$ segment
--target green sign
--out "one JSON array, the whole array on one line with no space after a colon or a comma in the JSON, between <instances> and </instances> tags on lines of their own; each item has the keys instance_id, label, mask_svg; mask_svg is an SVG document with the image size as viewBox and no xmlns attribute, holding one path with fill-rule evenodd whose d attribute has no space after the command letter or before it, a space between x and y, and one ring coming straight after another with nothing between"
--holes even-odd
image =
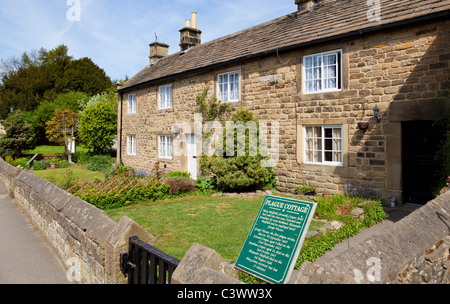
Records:
<instances>
[{"instance_id":1,"label":"green sign","mask_svg":"<svg viewBox=\"0 0 450 304\"><path fill-rule=\"evenodd\" d=\"M301 249L304 240L316 208L316 204L292 199L272 196L267 196L264 201L235 265L240 270L246 272L267 282L278 284L284 284L289 280Z\"/></svg>"}]
</instances>

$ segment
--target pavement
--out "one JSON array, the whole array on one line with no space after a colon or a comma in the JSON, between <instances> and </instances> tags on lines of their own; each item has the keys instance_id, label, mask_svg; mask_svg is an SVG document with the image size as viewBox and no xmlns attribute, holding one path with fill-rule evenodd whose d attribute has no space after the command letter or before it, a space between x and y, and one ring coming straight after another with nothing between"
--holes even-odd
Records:
<instances>
[{"instance_id":1,"label":"pavement","mask_svg":"<svg viewBox=\"0 0 450 304\"><path fill-rule=\"evenodd\" d=\"M25 215L19 209L15 204L14 200L9 199L7 192L4 186L0 183L0 284L72 284L67 279L67 272L59 258L53 250L30 223Z\"/></svg>"},{"instance_id":2,"label":"pavement","mask_svg":"<svg viewBox=\"0 0 450 304\"><path fill-rule=\"evenodd\" d=\"M363 242L374 235L379 233L393 225L398 221L407 216L414 211L420 207L416 206L405 205L399 208L387 208L385 210L388 214L388 218L381 222L371 227L363 229L360 233L337 244L332 250L325 253L322 257L319 258L314 262L319 264L329 259L336 257L345 251L349 249L354 248L359 244Z\"/></svg>"}]
</instances>

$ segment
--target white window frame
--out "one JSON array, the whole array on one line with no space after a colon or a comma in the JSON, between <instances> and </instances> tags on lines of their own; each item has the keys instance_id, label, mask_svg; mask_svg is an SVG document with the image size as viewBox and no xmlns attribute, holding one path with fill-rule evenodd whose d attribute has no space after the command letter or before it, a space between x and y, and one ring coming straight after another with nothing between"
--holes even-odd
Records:
<instances>
[{"instance_id":1,"label":"white window frame","mask_svg":"<svg viewBox=\"0 0 450 304\"><path fill-rule=\"evenodd\" d=\"M158 150L159 158L162 159L172 159L173 157L173 140L172 135L158 135Z\"/></svg>"},{"instance_id":2,"label":"white window frame","mask_svg":"<svg viewBox=\"0 0 450 304\"><path fill-rule=\"evenodd\" d=\"M240 98L240 73L239 69L234 71L227 72L225 73L221 73L217 75L217 95L218 101L225 102L239 102ZM231 90L231 88L237 86L237 90ZM234 81L230 81L232 77Z\"/></svg>"},{"instance_id":3,"label":"white window frame","mask_svg":"<svg viewBox=\"0 0 450 304\"><path fill-rule=\"evenodd\" d=\"M312 164L333 166L340 167L344 166L344 130L343 125L306 125L303 127L304 133L303 139L304 161L305 164ZM333 136L335 128L340 130L340 149L335 149L335 140ZM312 152L313 156L315 152L318 152L320 157L321 161L316 161L308 159L308 152ZM327 160L327 154L330 153L332 158L334 153L340 153L340 161ZM332 148L331 150L325 150L325 140L331 140ZM326 137L325 129L332 129L332 137ZM313 128L313 137L308 137L307 128ZM315 132L316 128L321 128L321 136L316 136ZM308 149L307 141L312 138L312 149ZM314 140L320 140L320 147L316 148L314 144Z\"/></svg>"},{"instance_id":4,"label":"white window frame","mask_svg":"<svg viewBox=\"0 0 450 304\"><path fill-rule=\"evenodd\" d=\"M314 54L303 57L303 94L313 94L327 92L331 92L342 91L343 82L342 81L342 50L336 50L332 51ZM331 55L336 55L336 63L327 65L324 64L324 57ZM320 59L320 66L307 67L307 59L312 59L314 63L314 58ZM320 72L320 77L315 78L311 79L307 79L308 74L308 70L312 70L313 78L314 76L314 67ZM336 66L336 73L335 77L328 77L326 67L331 67ZM308 90L308 82L311 82L317 81L320 85L320 89ZM335 79L335 87L327 88L327 81Z\"/></svg>"},{"instance_id":5,"label":"white window frame","mask_svg":"<svg viewBox=\"0 0 450 304\"><path fill-rule=\"evenodd\" d=\"M128 97L128 114L136 114L137 112L137 99L136 94L129 94Z\"/></svg>"},{"instance_id":6,"label":"white window frame","mask_svg":"<svg viewBox=\"0 0 450 304\"><path fill-rule=\"evenodd\" d=\"M160 86L159 89L159 108L160 110L173 108L172 107L172 84L168 84L170 85Z\"/></svg>"},{"instance_id":7,"label":"white window frame","mask_svg":"<svg viewBox=\"0 0 450 304\"><path fill-rule=\"evenodd\" d=\"M136 135L128 135L127 138L127 151L128 155L132 156L136 156L136 139Z\"/></svg>"}]
</instances>

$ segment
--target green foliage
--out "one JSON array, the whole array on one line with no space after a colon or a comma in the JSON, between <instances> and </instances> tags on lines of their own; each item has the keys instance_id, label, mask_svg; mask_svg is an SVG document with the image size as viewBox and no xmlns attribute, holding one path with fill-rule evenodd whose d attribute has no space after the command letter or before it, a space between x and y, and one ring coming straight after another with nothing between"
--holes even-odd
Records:
<instances>
[{"instance_id":1,"label":"green foliage","mask_svg":"<svg viewBox=\"0 0 450 304\"><path fill-rule=\"evenodd\" d=\"M16 162L12 156L11 155L7 155L5 158L5 161L10 165L14 167L16 166Z\"/></svg>"},{"instance_id":2,"label":"green foliage","mask_svg":"<svg viewBox=\"0 0 450 304\"><path fill-rule=\"evenodd\" d=\"M60 168L69 168L71 166L69 162L65 160L59 160L57 163L57 167Z\"/></svg>"},{"instance_id":3,"label":"green foliage","mask_svg":"<svg viewBox=\"0 0 450 304\"><path fill-rule=\"evenodd\" d=\"M117 133L117 105L102 101L86 108L82 113L79 131L80 133L80 137L85 146L94 150L95 154L102 154L110 150Z\"/></svg>"},{"instance_id":4,"label":"green foliage","mask_svg":"<svg viewBox=\"0 0 450 304\"><path fill-rule=\"evenodd\" d=\"M72 92L72 91L65 94L60 95L55 99L51 101L44 101L39 104L35 110L31 112L27 112L27 115L23 117L32 125L35 130L38 143L45 143L46 141L45 133L46 123L51 120L54 115L56 110L68 109L76 113L80 111L79 103L87 102L89 100L89 96L87 94L80 92Z\"/></svg>"},{"instance_id":5,"label":"green foliage","mask_svg":"<svg viewBox=\"0 0 450 304\"><path fill-rule=\"evenodd\" d=\"M222 101L218 101L214 95L208 102L208 88L204 88L202 93L197 96L196 99L199 112L201 113L204 121L212 121L216 119L220 120L224 124L223 116L226 112L230 112L232 108L230 103L222 103Z\"/></svg>"},{"instance_id":6,"label":"green foliage","mask_svg":"<svg viewBox=\"0 0 450 304\"><path fill-rule=\"evenodd\" d=\"M338 220L344 222L344 225L341 229L328 231L325 235L319 234L306 239L304 243L295 267L297 270L304 261L313 261L324 254L326 252L331 250L334 246L342 241L359 233L362 229L370 227L382 221L387 218L387 214L383 210L382 205L380 201L374 201L370 203L366 203L363 207L365 216L363 220L353 218L353 216L346 214L341 215L337 214L338 206L348 206L355 207L360 204L361 199L347 197L340 195L332 195L329 200L325 198L317 200L317 205L316 214L320 217L329 220Z\"/></svg>"},{"instance_id":7,"label":"green foliage","mask_svg":"<svg viewBox=\"0 0 450 304\"><path fill-rule=\"evenodd\" d=\"M22 113L19 109L13 113L8 119L4 121L4 125L6 133L0 140L0 154L4 157L7 155L11 155L13 158L17 158L21 156L23 150L34 149L35 145L35 136L34 130L30 124L24 121Z\"/></svg>"},{"instance_id":8,"label":"green foliage","mask_svg":"<svg viewBox=\"0 0 450 304\"><path fill-rule=\"evenodd\" d=\"M312 262L316 259L332 249L335 245L339 243L345 239L355 235L361 231L364 227L363 223L357 220L347 216L344 227L336 231L328 231L325 235L319 234L306 239L304 243L295 267L298 270L304 261L308 261Z\"/></svg>"},{"instance_id":9,"label":"green foliage","mask_svg":"<svg viewBox=\"0 0 450 304\"><path fill-rule=\"evenodd\" d=\"M99 94L87 99L79 100L78 105L82 113L85 109L91 106L93 106L101 102L105 102L111 104L114 108L115 106L116 108L117 104L118 97L116 93L108 93L104 92L100 94Z\"/></svg>"},{"instance_id":10,"label":"green foliage","mask_svg":"<svg viewBox=\"0 0 450 304\"><path fill-rule=\"evenodd\" d=\"M78 164L89 164L92 158L91 153L87 152L77 152L72 155L72 161Z\"/></svg>"},{"instance_id":11,"label":"green foliage","mask_svg":"<svg viewBox=\"0 0 450 304\"><path fill-rule=\"evenodd\" d=\"M249 122L253 122L259 129L259 122L254 117L252 113L245 109L240 109L233 115L232 120L238 127L225 130L221 139L223 142L223 151L219 151L213 156L209 156L203 155L200 160L200 165L203 172L206 176L212 176L216 178L217 182L217 186L219 190L245 190L251 188L273 187L275 184L275 175L272 168L264 167L261 164L263 160L267 160L269 158L262 155L261 151L255 151L251 149L258 149L250 144L250 133L249 129L241 130ZM227 136L234 136L234 154L231 155L226 146ZM238 142L238 132L245 132L245 142ZM243 156L238 155L239 148L245 152ZM259 133L257 129L257 138L256 142L259 142Z\"/></svg>"},{"instance_id":12,"label":"green foliage","mask_svg":"<svg viewBox=\"0 0 450 304\"><path fill-rule=\"evenodd\" d=\"M54 101L57 97L70 91L77 92L83 92L90 96L103 92L112 86L111 79L106 75L104 71L88 58L76 59L68 55L68 47L63 44L49 51L42 48L41 50L23 54L21 60L13 59L4 61L2 77L0 84L0 118L5 119L9 112L10 106L23 111L34 111L41 103Z\"/></svg>"},{"instance_id":13,"label":"green foliage","mask_svg":"<svg viewBox=\"0 0 450 304\"><path fill-rule=\"evenodd\" d=\"M173 177L180 177L191 178L191 176L189 172L181 171L172 171L174 172L170 172L165 176L166 178Z\"/></svg>"},{"instance_id":14,"label":"green foliage","mask_svg":"<svg viewBox=\"0 0 450 304\"><path fill-rule=\"evenodd\" d=\"M387 215L384 211L380 202L376 203L366 204L363 207L365 216L364 221L364 226L366 227L370 227L386 219Z\"/></svg>"},{"instance_id":15,"label":"green foliage","mask_svg":"<svg viewBox=\"0 0 450 304\"><path fill-rule=\"evenodd\" d=\"M217 187L217 183L215 178L211 177L206 177L204 178L198 178L195 183L195 186L201 194L202 193L206 194L209 193L214 192Z\"/></svg>"},{"instance_id":16,"label":"green foliage","mask_svg":"<svg viewBox=\"0 0 450 304\"><path fill-rule=\"evenodd\" d=\"M170 186L157 182L155 182L152 186L147 189L142 186L138 186L134 189L125 194L119 195L100 195L96 197L92 195L83 196L82 199L90 203L100 209L104 210L117 208L129 205L144 200L150 202L170 197Z\"/></svg>"},{"instance_id":17,"label":"green foliage","mask_svg":"<svg viewBox=\"0 0 450 304\"><path fill-rule=\"evenodd\" d=\"M16 167L17 166L19 166L24 169L29 170L31 165L27 164L29 160L28 158L22 157L24 158L19 158L15 160Z\"/></svg>"},{"instance_id":18,"label":"green foliage","mask_svg":"<svg viewBox=\"0 0 450 304\"><path fill-rule=\"evenodd\" d=\"M93 156L88 166L87 167L88 170L95 171L104 171L111 170L113 167L111 163L111 157L106 155L95 155L97 156Z\"/></svg>"},{"instance_id":19,"label":"green foliage","mask_svg":"<svg viewBox=\"0 0 450 304\"><path fill-rule=\"evenodd\" d=\"M347 202L346 197L345 197L341 195L333 195L328 199L324 196L315 198L316 204L317 202L316 214L320 217L327 220L333 220L337 211L338 211L338 206L343 206L347 204Z\"/></svg>"},{"instance_id":20,"label":"green foliage","mask_svg":"<svg viewBox=\"0 0 450 304\"><path fill-rule=\"evenodd\" d=\"M57 109L55 113L51 120L46 123L46 134L50 142L61 144L65 146L69 146L69 145L75 137L76 132L76 128L79 123L79 115L71 110L65 109Z\"/></svg>"},{"instance_id":21,"label":"green foliage","mask_svg":"<svg viewBox=\"0 0 450 304\"><path fill-rule=\"evenodd\" d=\"M36 171L39 171L46 170L47 167L48 169L48 164L44 161L34 161L33 169Z\"/></svg>"},{"instance_id":22,"label":"green foliage","mask_svg":"<svg viewBox=\"0 0 450 304\"><path fill-rule=\"evenodd\" d=\"M295 188L295 190L296 190L300 193L304 194L310 192L315 192L317 188L317 186L315 185L301 185Z\"/></svg>"}]
</instances>

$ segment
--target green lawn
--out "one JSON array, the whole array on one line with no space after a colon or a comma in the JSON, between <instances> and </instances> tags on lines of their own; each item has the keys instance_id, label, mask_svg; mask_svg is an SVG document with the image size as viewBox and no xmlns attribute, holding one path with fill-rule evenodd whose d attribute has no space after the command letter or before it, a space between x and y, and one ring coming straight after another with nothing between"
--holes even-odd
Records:
<instances>
[{"instance_id":1,"label":"green lawn","mask_svg":"<svg viewBox=\"0 0 450 304\"><path fill-rule=\"evenodd\" d=\"M192 244L196 242L215 250L225 259L235 262L240 252L265 197L247 198L215 197L205 196L191 196L191 197L160 201L153 203L142 203L126 207L106 211L116 222L125 215L131 218L157 238L156 247L161 250L181 260Z\"/></svg>"},{"instance_id":2,"label":"green lawn","mask_svg":"<svg viewBox=\"0 0 450 304\"><path fill-rule=\"evenodd\" d=\"M72 172L72 180L76 182L80 182L93 181L97 178L102 180L105 178L105 174L97 171L92 171L88 170L84 167L76 167L70 169ZM61 186L67 178L67 173L69 169L50 169L49 170L35 171L33 173L45 179L55 183Z\"/></svg>"},{"instance_id":3,"label":"green lawn","mask_svg":"<svg viewBox=\"0 0 450 304\"><path fill-rule=\"evenodd\" d=\"M44 145L42 146L37 147L33 150L23 151L23 154L27 155L42 154L57 154L66 152L64 146L52 145ZM89 149L79 145L78 144L76 152L87 152L90 150Z\"/></svg>"}]
</instances>

